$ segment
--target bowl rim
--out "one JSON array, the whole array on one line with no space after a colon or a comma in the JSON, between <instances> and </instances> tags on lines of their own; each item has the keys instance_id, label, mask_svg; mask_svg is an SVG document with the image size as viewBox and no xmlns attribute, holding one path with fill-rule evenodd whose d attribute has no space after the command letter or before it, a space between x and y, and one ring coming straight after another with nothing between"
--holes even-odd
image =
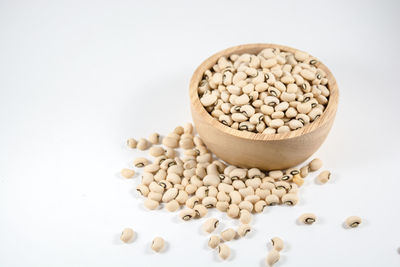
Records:
<instances>
[{"instance_id":1,"label":"bowl rim","mask_svg":"<svg viewBox=\"0 0 400 267\"><path fill-rule=\"evenodd\" d=\"M192 109L196 109L208 124L210 124L214 127L223 132L234 136L240 138L262 141L273 141L284 140L298 137L312 132L320 128L334 119L338 105L339 91L336 80L328 67L318 60L316 66L322 69L327 74L328 82L328 89L330 90L330 94L328 104L321 116L314 121L299 129L283 133L269 134L257 133L237 130L225 125L220 122L209 113L207 111L201 103L197 91L198 85L202 78L205 71L213 66L221 56L229 56L236 53L238 54L249 53L250 50L257 50L257 53L266 48L278 48L284 51L288 51L294 53L301 50L282 45L269 43L251 43L234 46L220 51L212 55L203 61L196 69L191 78L189 88L189 93Z\"/></svg>"}]
</instances>

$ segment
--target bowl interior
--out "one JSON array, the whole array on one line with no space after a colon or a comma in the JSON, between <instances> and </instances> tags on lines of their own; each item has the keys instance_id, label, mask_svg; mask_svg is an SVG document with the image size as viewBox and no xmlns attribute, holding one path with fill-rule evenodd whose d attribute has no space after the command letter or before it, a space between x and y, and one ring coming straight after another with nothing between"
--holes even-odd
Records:
<instances>
[{"instance_id":1,"label":"bowl interior","mask_svg":"<svg viewBox=\"0 0 400 267\"><path fill-rule=\"evenodd\" d=\"M336 81L330 70L320 61L315 65L326 72L328 80L328 88L330 91L329 101L322 115L314 121L299 129L285 133L271 134L254 133L254 132L236 130L219 122L219 121L210 115L202 105L199 98L197 89L205 71L213 66L222 55L228 57L233 54L242 54L244 53L257 54L262 50L266 48L278 48L282 50L294 53L299 50L290 47L273 44L246 44L229 48L219 52L206 59L196 70L193 75L190 84L190 96L192 107L204 117L208 123L222 131L230 134L239 138L243 138L255 140L263 140L267 141L272 140L280 140L294 138L311 132L334 119L338 103L338 89Z\"/></svg>"}]
</instances>

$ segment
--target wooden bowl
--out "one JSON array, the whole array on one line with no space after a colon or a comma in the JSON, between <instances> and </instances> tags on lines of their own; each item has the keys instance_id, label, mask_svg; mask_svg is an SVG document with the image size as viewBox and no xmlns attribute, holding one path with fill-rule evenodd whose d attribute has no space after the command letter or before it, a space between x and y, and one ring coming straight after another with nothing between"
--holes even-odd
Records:
<instances>
[{"instance_id":1,"label":"wooden bowl","mask_svg":"<svg viewBox=\"0 0 400 267\"><path fill-rule=\"evenodd\" d=\"M284 51L288 51L294 53L296 49L284 46L273 44L246 44L229 48L219 52L206 59L195 71L191 79L189 91L190 95L192 118L198 133L208 148L218 157L228 163L234 165L248 168L255 167L266 170L283 169L295 166L303 162L313 154L319 148L326 138L330 130L334 120L338 104L338 99L339 93L335 78L327 67L319 61L316 65L326 72L328 80L328 87L330 91L330 95L328 104L322 115L315 121L297 130L284 133L274 134L263 134L236 130L221 123L209 114L202 105L199 99L197 88L205 71L213 66L221 56L229 56L232 54L239 54L247 53L256 54L266 48L279 48Z\"/></svg>"}]
</instances>

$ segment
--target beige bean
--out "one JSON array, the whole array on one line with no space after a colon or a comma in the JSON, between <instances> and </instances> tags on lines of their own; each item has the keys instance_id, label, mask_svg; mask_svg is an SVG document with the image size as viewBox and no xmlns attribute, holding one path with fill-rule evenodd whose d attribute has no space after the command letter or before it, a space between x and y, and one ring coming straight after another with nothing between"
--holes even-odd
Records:
<instances>
[{"instance_id":1,"label":"beige bean","mask_svg":"<svg viewBox=\"0 0 400 267\"><path fill-rule=\"evenodd\" d=\"M330 177L331 175L330 171L326 170L324 171L322 171L317 177L317 181L322 184L324 184L330 180Z\"/></svg>"},{"instance_id":2,"label":"beige bean","mask_svg":"<svg viewBox=\"0 0 400 267\"><path fill-rule=\"evenodd\" d=\"M160 140L160 135L157 133L152 133L149 138L148 140L153 144L159 144Z\"/></svg>"},{"instance_id":3,"label":"beige bean","mask_svg":"<svg viewBox=\"0 0 400 267\"><path fill-rule=\"evenodd\" d=\"M247 235L251 230L251 229L250 225L246 224L242 224L238 227L237 234L241 237L243 237Z\"/></svg>"},{"instance_id":4,"label":"beige bean","mask_svg":"<svg viewBox=\"0 0 400 267\"><path fill-rule=\"evenodd\" d=\"M137 141L133 138L129 138L127 141L127 145L128 147L133 149L137 147Z\"/></svg>"},{"instance_id":5,"label":"beige bean","mask_svg":"<svg viewBox=\"0 0 400 267\"><path fill-rule=\"evenodd\" d=\"M198 204L194 206L193 210L195 211L196 215L196 217L201 218L207 215L208 211L206 207L204 205Z\"/></svg>"},{"instance_id":6,"label":"beige bean","mask_svg":"<svg viewBox=\"0 0 400 267\"><path fill-rule=\"evenodd\" d=\"M251 222L252 218L251 214L248 210L244 209L240 210L240 217L239 219L241 223L245 224L249 224Z\"/></svg>"},{"instance_id":7,"label":"beige bean","mask_svg":"<svg viewBox=\"0 0 400 267\"><path fill-rule=\"evenodd\" d=\"M213 186L218 186L220 183L220 179L218 175L214 174L210 174L206 175L203 179L203 181L204 185L208 186L212 185Z\"/></svg>"},{"instance_id":8,"label":"beige bean","mask_svg":"<svg viewBox=\"0 0 400 267\"><path fill-rule=\"evenodd\" d=\"M145 150L148 149L150 144L149 143L146 139L142 138L138 140L137 145L137 149L141 150Z\"/></svg>"},{"instance_id":9,"label":"beige bean","mask_svg":"<svg viewBox=\"0 0 400 267\"><path fill-rule=\"evenodd\" d=\"M362 219L360 217L356 216L351 216L347 218L345 222L347 227L354 228L359 226L360 223L361 225Z\"/></svg>"},{"instance_id":10,"label":"beige bean","mask_svg":"<svg viewBox=\"0 0 400 267\"><path fill-rule=\"evenodd\" d=\"M133 162L133 165L138 168L141 168L149 164L149 162L146 158L142 157L138 157L140 158L136 158Z\"/></svg>"},{"instance_id":11,"label":"beige bean","mask_svg":"<svg viewBox=\"0 0 400 267\"><path fill-rule=\"evenodd\" d=\"M282 239L278 237L275 237L271 239L271 242L274 249L279 252L280 251L284 248L284 243Z\"/></svg>"},{"instance_id":12,"label":"beige bean","mask_svg":"<svg viewBox=\"0 0 400 267\"><path fill-rule=\"evenodd\" d=\"M196 216L196 212L192 209L184 209L186 210L182 210L179 215L180 218L185 221L189 221L190 220Z\"/></svg>"},{"instance_id":13,"label":"beige bean","mask_svg":"<svg viewBox=\"0 0 400 267\"><path fill-rule=\"evenodd\" d=\"M165 204L166 203L174 199L175 199L175 198L178 194L178 189L174 188L169 188L164 194L162 198L162 200Z\"/></svg>"},{"instance_id":14,"label":"beige bean","mask_svg":"<svg viewBox=\"0 0 400 267\"><path fill-rule=\"evenodd\" d=\"M237 218L239 214L240 209L239 209L238 205L234 204L230 204L227 211L228 216L232 218Z\"/></svg>"},{"instance_id":15,"label":"beige bean","mask_svg":"<svg viewBox=\"0 0 400 267\"><path fill-rule=\"evenodd\" d=\"M299 175L301 174L298 174L293 177L292 182L293 182L298 186L300 187L301 186L304 184L304 179Z\"/></svg>"},{"instance_id":16,"label":"beige bean","mask_svg":"<svg viewBox=\"0 0 400 267\"><path fill-rule=\"evenodd\" d=\"M267 205L266 201L262 200L257 201L254 205L254 210L256 213L260 213L263 212L263 211Z\"/></svg>"},{"instance_id":17,"label":"beige bean","mask_svg":"<svg viewBox=\"0 0 400 267\"><path fill-rule=\"evenodd\" d=\"M165 244L165 243L164 239L160 237L157 237L153 239L151 246L152 250L158 253L159 252L164 248Z\"/></svg>"},{"instance_id":18,"label":"beige bean","mask_svg":"<svg viewBox=\"0 0 400 267\"><path fill-rule=\"evenodd\" d=\"M206 233L211 233L218 227L219 221L219 220L214 218L210 218L203 223L202 228Z\"/></svg>"},{"instance_id":19,"label":"beige bean","mask_svg":"<svg viewBox=\"0 0 400 267\"><path fill-rule=\"evenodd\" d=\"M122 232L120 236L120 240L125 243L127 243L133 239L135 235L135 231L134 233L133 229L129 228L125 228Z\"/></svg>"},{"instance_id":20,"label":"beige bean","mask_svg":"<svg viewBox=\"0 0 400 267\"><path fill-rule=\"evenodd\" d=\"M312 224L316 221L316 217L315 214L311 213L304 213L306 214L302 214L298 219L299 222L305 224L311 225Z\"/></svg>"},{"instance_id":21,"label":"beige bean","mask_svg":"<svg viewBox=\"0 0 400 267\"><path fill-rule=\"evenodd\" d=\"M235 238L236 234L236 231L234 229L230 228L227 229L221 232L221 239L225 241L230 241Z\"/></svg>"},{"instance_id":22,"label":"beige bean","mask_svg":"<svg viewBox=\"0 0 400 267\"><path fill-rule=\"evenodd\" d=\"M181 186L177 196L176 195L175 200L177 200L179 204L183 205L184 204L185 204L189 197L187 192L184 190L184 186L182 184ZM176 187L175 187L175 188L179 189Z\"/></svg>"},{"instance_id":23,"label":"beige bean","mask_svg":"<svg viewBox=\"0 0 400 267\"><path fill-rule=\"evenodd\" d=\"M178 146L178 140L174 138L170 137L166 136L168 137L164 137L162 141L162 144L167 147L172 148L177 148Z\"/></svg>"},{"instance_id":24,"label":"beige bean","mask_svg":"<svg viewBox=\"0 0 400 267\"><path fill-rule=\"evenodd\" d=\"M238 205L241 210L246 210L250 212L252 212L253 208L253 204L249 201L245 201L247 200L240 202L239 205Z\"/></svg>"},{"instance_id":25,"label":"beige bean","mask_svg":"<svg viewBox=\"0 0 400 267\"><path fill-rule=\"evenodd\" d=\"M152 210L154 210L158 208L159 206L159 202L148 198L148 200L147 198L144 202L144 205L147 209Z\"/></svg>"},{"instance_id":26,"label":"beige bean","mask_svg":"<svg viewBox=\"0 0 400 267\"><path fill-rule=\"evenodd\" d=\"M226 244L222 243L218 245L218 249L219 257L224 260L226 260L230 255L230 249Z\"/></svg>"},{"instance_id":27,"label":"beige bean","mask_svg":"<svg viewBox=\"0 0 400 267\"><path fill-rule=\"evenodd\" d=\"M135 173L135 171L130 169L125 168L121 170L121 174L124 178L128 178L128 179L133 177Z\"/></svg>"},{"instance_id":28,"label":"beige bean","mask_svg":"<svg viewBox=\"0 0 400 267\"><path fill-rule=\"evenodd\" d=\"M169 201L169 202L165 204L165 208L170 212L173 212L178 210L180 206L178 202L179 201L173 200Z\"/></svg>"},{"instance_id":29,"label":"beige bean","mask_svg":"<svg viewBox=\"0 0 400 267\"><path fill-rule=\"evenodd\" d=\"M314 159L310 162L308 166L309 166L309 171L313 172L318 170L322 167L323 163L319 158L315 158L317 159Z\"/></svg>"},{"instance_id":30,"label":"beige bean","mask_svg":"<svg viewBox=\"0 0 400 267\"><path fill-rule=\"evenodd\" d=\"M160 169L160 166L156 164L150 164L146 166L145 166L143 170L144 172L155 173Z\"/></svg>"},{"instance_id":31,"label":"beige bean","mask_svg":"<svg viewBox=\"0 0 400 267\"><path fill-rule=\"evenodd\" d=\"M136 189L142 196L147 197L147 196L149 193L150 192L148 187L147 186L143 184L139 184L136 188Z\"/></svg>"},{"instance_id":32,"label":"beige bean","mask_svg":"<svg viewBox=\"0 0 400 267\"><path fill-rule=\"evenodd\" d=\"M265 200L265 201L268 206L272 206L280 204L279 203L279 197L273 194L269 195L268 195Z\"/></svg>"},{"instance_id":33,"label":"beige bean","mask_svg":"<svg viewBox=\"0 0 400 267\"><path fill-rule=\"evenodd\" d=\"M162 198L162 194L160 193L150 191L147 197L152 200L159 202L160 202Z\"/></svg>"},{"instance_id":34,"label":"beige bean","mask_svg":"<svg viewBox=\"0 0 400 267\"><path fill-rule=\"evenodd\" d=\"M217 199L214 197L209 196L202 199L202 204L207 208L211 208L215 207L216 203L217 203Z\"/></svg>"},{"instance_id":35,"label":"beige bean","mask_svg":"<svg viewBox=\"0 0 400 267\"><path fill-rule=\"evenodd\" d=\"M212 237L211 235L208 242L208 246L213 249L214 249L219 245L221 241L220 237L216 235L212 235Z\"/></svg>"},{"instance_id":36,"label":"beige bean","mask_svg":"<svg viewBox=\"0 0 400 267\"><path fill-rule=\"evenodd\" d=\"M216 205L216 209L217 209L222 212L226 212L227 211L229 206L229 202L227 201L218 201Z\"/></svg>"},{"instance_id":37,"label":"beige bean","mask_svg":"<svg viewBox=\"0 0 400 267\"><path fill-rule=\"evenodd\" d=\"M266 263L268 266L272 266L277 262L279 261L280 257L279 252L277 250L273 249L269 252L269 253L266 258Z\"/></svg>"},{"instance_id":38,"label":"beige bean","mask_svg":"<svg viewBox=\"0 0 400 267\"><path fill-rule=\"evenodd\" d=\"M295 205L298 203L298 198L297 194L293 193L289 193L282 196L282 203L283 203L290 206Z\"/></svg>"}]
</instances>

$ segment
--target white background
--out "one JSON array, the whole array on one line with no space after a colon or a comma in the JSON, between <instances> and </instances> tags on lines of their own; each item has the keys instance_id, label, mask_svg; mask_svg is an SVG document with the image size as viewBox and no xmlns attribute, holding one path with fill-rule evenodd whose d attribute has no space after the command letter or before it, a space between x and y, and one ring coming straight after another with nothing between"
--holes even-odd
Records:
<instances>
[{"instance_id":1,"label":"white background","mask_svg":"<svg viewBox=\"0 0 400 267\"><path fill-rule=\"evenodd\" d=\"M269 248L265 245L272 236L279 236L287 242L278 266L400 266L400 202L399 79L399 2L393 1L142 1L2 1L0 5L0 266L263 266ZM175 215L164 211L146 212L134 189L139 181L139 173L131 180L122 179L117 172L122 168L131 166L133 159L142 153L126 149L125 140L129 137L146 137L155 130L165 135L176 126L191 120L188 97L188 85L192 72L208 56L226 47L253 42L278 43L306 50L323 61L335 75L340 89L340 104L334 126L327 140L316 154L326 162L324 168L332 171L332 182L322 186L315 184L313 176L309 177L301 192L301 201L297 207L273 207L254 217L254 231L247 238L231 242L232 256L228 262L221 263L215 252L206 247L207 237L200 232L201 221L181 223ZM319 216L319 222L310 227L296 225L295 220L302 212L313 212ZM159 234L168 241L167 250L159 255L149 249L150 241ZM129 226L139 233L134 242L128 245L119 243L120 230ZM358 229L345 230L341 224L348 215L360 215L365 221ZM214 210L211 215L221 216L224 226L237 226Z\"/></svg>"}]
</instances>

